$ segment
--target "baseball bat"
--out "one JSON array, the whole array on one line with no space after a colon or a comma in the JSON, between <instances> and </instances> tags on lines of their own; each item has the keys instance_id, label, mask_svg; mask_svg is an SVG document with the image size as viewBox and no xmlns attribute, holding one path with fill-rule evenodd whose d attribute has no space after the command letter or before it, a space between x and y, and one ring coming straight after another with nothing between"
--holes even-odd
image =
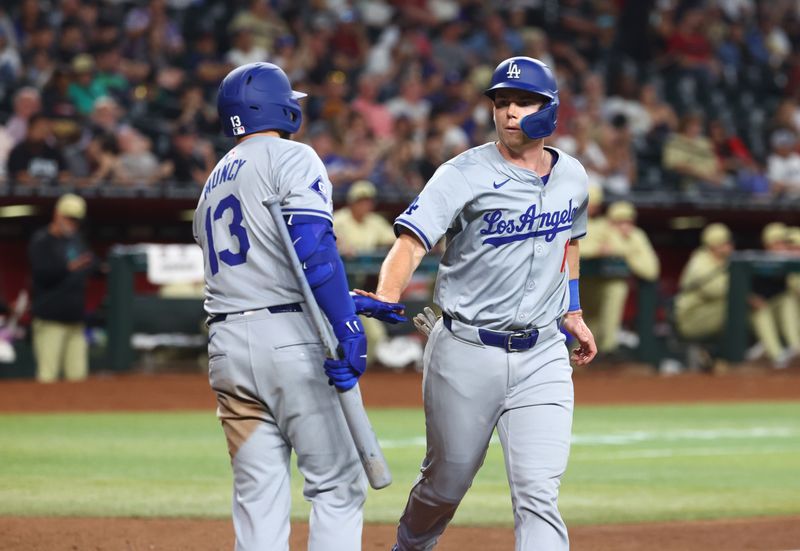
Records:
<instances>
[{"instance_id":1,"label":"baseball bat","mask_svg":"<svg viewBox=\"0 0 800 551\"><path fill-rule=\"evenodd\" d=\"M370 484L375 489L381 489L392 483L392 476L363 405L358 384L348 390L337 392L341 408L362 464ZM296 278L319 335L331 358L337 358L337 341L330 326L323 315L304 274L301 263L293 245L280 208L280 198L273 196L263 201L274 221Z\"/></svg>"}]
</instances>

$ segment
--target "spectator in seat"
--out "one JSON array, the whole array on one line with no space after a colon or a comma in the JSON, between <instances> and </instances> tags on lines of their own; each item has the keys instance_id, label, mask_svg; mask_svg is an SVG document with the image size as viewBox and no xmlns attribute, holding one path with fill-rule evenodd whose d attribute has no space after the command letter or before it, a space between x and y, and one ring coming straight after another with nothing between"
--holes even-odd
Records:
<instances>
[{"instance_id":1,"label":"spectator in seat","mask_svg":"<svg viewBox=\"0 0 800 551\"><path fill-rule=\"evenodd\" d=\"M797 137L791 130L781 129L774 132L771 137L772 150L767 162L767 175L769 182L769 191L774 195L796 198L800 197L800 155L797 151Z\"/></svg>"},{"instance_id":2,"label":"spectator in seat","mask_svg":"<svg viewBox=\"0 0 800 551\"><path fill-rule=\"evenodd\" d=\"M579 114L572 120L571 133L557 137L554 145L568 154L577 158L586 169L590 188L603 185L604 180L610 171L607 157L595 138L595 134L597 130L589 116L585 114Z\"/></svg>"},{"instance_id":3,"label":"spectator in seat","mask_svg":"<svg viewBox=\"0 0 800 551\"><path fill-rule=\"evenodd\" d=\"M205 102L202 89L199 85L193 84L186 85L180 95L180 113L177 118L176 123L180 126L188 126L193 127L200 133L210 134L218 131L219 123L216 108Z\"/></svg>"},{"instance_id":4,"label":"spectator in seat","mask_svg":"<svg viewBox=\"0 0 800 551\"><path fill-rule=\"evenodd\" d=\"M41 95L37 89L32 87L23 87L16 92L13 101L13 113L6 123L5 129L15 145L23 141L28 133L28 126L30 118L41 111L42 105Z\"/></svg>"},{"instance_id":5,"label":"spectator in seat","mask_svg":"<svg viewBox=\"0 0 800 551\"><path fill-rule=\"evenodd\" d=\"M640 90L640 102L646 113L647 128L646 133L647 138L660 144L666 136L677 129L678 125L678 118L674 110L671 105L661 99L655 86L651 83L644 83Z\"/></svg>"},{"instance_id":6,"label":"spectator in seat","mask_svg":"<svg viewBox=\"0 0 800 551\"><path fill-rule=\"evenodd\" d=\"M236 32L233 39L233 48L226 53L226 62L235 67L256 62L263 62L268 60L269 55L266 49L255 45L252 30L244 26Z\"/></svg>"},{"instance_id":7,"label":"spectator in seat","mask_svg":"<svg viewBox=\"0 0 800 551\"><path fill-rule=\"evenodd\" d=\"M174 185L185 188L194 186L199 187L203 185L214 166L214 153L213 148L207 140L200 139L194 127L186 125L178 128L172 137L172 145L166 157L166 163L164 177L172 181Z\"/></svg>"},{"instance_id":8,"label":"spectator in seat","mask_svg":"<svg viewBox=\"0 0 800 551\"><path fill-rule=\"evenodd\" d=\"M409 76L402 82L400 94L387 102L386 107L395 119L405 116L413 123L417 135L424 136L427 131L431 110L430 102L425 98L422 80L415 76Z\"/></svg>"},{"instance_id":9,"label":"spectator in seat","mask_svg":"<svg viewBox=\"0 0 800 551\"><path fill-rule=\"evenodd\" d=\"M219 83L233 68L230 64L221 59L218 53L218 46L216 38L212 30L204 30L195 39L194 45L187 53L185 68L192 74L194 82L204 87L215 90Z\"/></svg>"},{"instance_id":10,"label":"spectator in seat","mask_svg":"<svg viewBox=\"0 0 800 551\"><path fill-rule=\"evenodd\" d=\"M53 119L66 120L78 120L77 110L74 104L69 97L69 87L71 84L71 77L69 71L56 68L48 80L42 91L42 104L44 108L44 114Z\"/></svg>"},{"instance_id":11,"label":"spectator in seat","mask_svg":"<svg viewBox=\"0 0 800 551\"><path fill-rule=\"evenodd\" d=\"M760 169L744 142L737 136L731 133L724 123L719 120L712 120L709 125L709 134L721 166L725 172L726 176L730 181L729 185L749 193L766 193L768 189L768 183L761 173Z\"/></svg>"},{"instance_id":12,"label":"spectator in seat","mask_svg":"<svg viewBox=\"0 0 800 551\"><path fill-rule=\"evenodd\" d=\"M10 180L20 186L27 186L50 185L66 181L68 177L65 160L60 150L53 145L54 139L50 119L40 115L34 115L29 119L27 138L12 149L9 155L7 167L7 173Z\"/></svg>"},{"instance_id":13,"label":"spectator in seat","mask_svg":"<svg viewBox=\"0 0 800 551\"><path fill-rule=\"evenodd\" d=\"M66 150L65 157L71 175L79 187L96 187L110 182L117 168L118 150L116 139L113 135L103 132L99 132L92 135L84 147L79 144Z\"/></svg>"},{"instance_id":14,"label":"spectator in seat","mask_svg":"<svg viewBox=\"0 0 800 551\"><path fill-rule=\"evenodd\" d=\"M708 89L713 83L718 70L712 44L708 37L708 22L705 10L701 9L687 9L681 16L674 30L667 38L666 49L667 56L673 60L677 67L678 74L682 77L688 77L694 80L697 92L706 93Z\"/></svg>"},{"instance_id":15,"label":"spectator in seat","mask_svg":"<svg viewBox=\"0 0 800 551\"><path fill-rule=\"evenodd\" d=\"M6 170L7 172L7 165L8 157L12 148L14 147L13 141L7 132L4 127L0 126L0 188L8 181Z\"/></svg>"},{"instance_id":16,"label":"spectator in seat","mask_svg":"<svg viewBox=\"0 0 800 551\"><path fill-rule=\"evenodd\" d=\"M147 187L160 180L166 173L166 167L160 163L158 159L151 150L151 143L149 139L133 128L123 128L117 137L120 153L113 180L116 185Z\"/></svg>"},{"instance_id":17,"label":"spectator in seat","mask_svg":"<svg viewBox=\"0 0 800 551\"><path fill-rule=\"evenodd\" d=\"M122 122L124 111L114 99L110 97L104 96L95 101L90 117L90 127L89 131L94 134L101 133L105 133L115 135L127 125Z\"/></svg>"},{"instance_id":18,"label":"spectator in seat","mask_svg":"<svg viewBox=\"0 0 800 551\"><path fill-rule=\"evenodd\" d=\"M252 0L243 3L248 5L236 13L228 26L228 31L233 34L244 27L252 30L254 45L264 49L269 55L277 37L289 34L289 28L278 13L273 9L272 4L269 0ZM244 2L237 2L239 6Z\"/></svg>"},{"instance_id":19,"label":"spectator in seat","mask_svg":"<svg viewBox=\"0 0 800 551\"><path fill-rule=\"evenodd\" d=\"M115 44L106 44L98 49L95 60L96 64L96 72L95 81L116 99L123 103L127 103L130 84L123 70L125 64L121 56L120 47Z\"/></svg>"},{"instance_id":20,"label":"spectator in seat","mask_svg":"<svg viewBox=\"0 0 800 551\"><path fill-rule=\"evenodd\" d=\"M633 141L633 134L627 117L621 112L612 117L610 124L604 127L600 144L607 160L607 173L602 185L608 192L623 196L629 194L635 184L637 171L637 163Z\"/></svg>"},{"instance_id":21,"label":"spectator in seat","mask_svg":"<svg viewBox=\"0 0 800 551\"><path fill-rule=\"evenodd\" d=\"M22 64L19 53L14 45L9 40L4 29L0 28L0 90L4 89L4 84L15 81L19 76Z\"/></svg>"},{"instance_id":22,"label":"spectator in seat","mask_svg":"<svg viewBox=\"0 0 800 551\"><path fill-rule=\"evenodd\" d=\"M703 135L703 117L698 113L688 113L681 118L679 132L670 136L665 144L663 152L662 165L664 169L676 175L680 179L679 186L685 191L703 191L719 189L723 183L724 175L710 139Z\"/></svg>"},{"instance_id":23,"label":"spectator in seat","mask_svg":"<svg viewBox=\"0 0 800 551\"><path fill-rule=\"evenodd\" d=\"M358 78L358 93L351 104L351 108L355 111L359 112L365 119L376 138L381 139L393 138L392 133L394 121L393 117L389 110L382 104L378 102L379 90L379 85L374 75L364 74Z\"/></svg>"},{"instance_id":24,"label":"spectator in seat","mask_svg":"<svg viewBox=\"0 0 800 551\"><path fill-rule=\"evenodd\" d=\"M71 64L74 80L69 84L67 94L74 105L78 113L82 115L89 115L93 108L96 100L109 94L105 81L98 80L95 76L95 62L93 57L88 54L79 54L73 59Z\"/></svg>"}]
</instances>

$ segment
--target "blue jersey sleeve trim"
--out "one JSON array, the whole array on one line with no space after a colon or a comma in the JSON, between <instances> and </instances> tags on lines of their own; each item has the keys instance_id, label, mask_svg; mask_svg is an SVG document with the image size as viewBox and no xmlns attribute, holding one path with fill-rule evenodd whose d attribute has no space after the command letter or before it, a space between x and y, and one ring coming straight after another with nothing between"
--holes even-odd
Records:
<instances>
[{"instance_id":1,"label":"blue jersey sleeve trim","mask_svg":"<svg viewBox=\"0 0 800 551\"><path fill-rule=\"evenodd\" d=\"M324 224L328 227L332 226L332 219L316 215L302 214L288 214L284 211L283 217L288 227L301 224L316 224L320 223Z\"/></svg>"},{"instance_id":2,"label":"blue jersey sleeve trim","mask_svg":"<svg viewBox=\"0 0 800 551\"><path fill-rule=\"evenodd\" d=\"M422 242L426 247L427 252L432 248L430 242L423 232L420 229L410 222L401 219L397 219L394 224L394 230L396 235L399 236L398 226L403 226L411 230Z\"/></svg>"},{"instance_id":3,"label":"blue jersey sleeve trim","mask_svg":"<svg viewBox=\"0 0 800 551\"><path fill-rule=\"evenodd\" d=\"M281 208L283 215L292 214L301 214L312 215L316 216L323 217L328 220L332 220L332 216L329 212L318 210L313 209L297 208Z\"/></svg>"},{"instance_id":4,"label":"blue jersey sleeve trim","mask_svg":"<svg viewBox=\"0 0 800 551\"><path fill-rule=\"evenodd\" d=\"M587 234L587 232L583 232L583 233L576 236L571 236L570 238L571 240L576 239L580 239L586 236Z\"/></svg>"}]
</instances>

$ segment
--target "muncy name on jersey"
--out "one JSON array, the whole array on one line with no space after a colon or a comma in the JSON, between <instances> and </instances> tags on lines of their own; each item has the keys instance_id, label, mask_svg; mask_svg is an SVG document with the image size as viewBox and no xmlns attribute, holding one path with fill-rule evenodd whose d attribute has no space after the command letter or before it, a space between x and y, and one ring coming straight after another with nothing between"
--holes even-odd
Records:
<instances>
[{"instance_id":1,"label":"muncy name on jersey","mask_svg":"<svg viewBox=\"0 0 800 551\"><path fill-rule=\"evenodd\" d=\"M233 180L238 176L238 173L247 161L246 159L235 159L216 169L209 177L204 187L203 194L204 200L212 190L225 182Z\"/></svg>"},{"instance_id":2,"label":"muncy name on jersey","mask_svg":"<svg viewBox=\"0 0 800 551\"><path fill-rule=\"evenodd\" d=\"M491 245L496 247L508 243L543 236L547 242L552 242L559 232L570 230L578 208L573 207L571 198L566 209L549 212L545 211L537 214L537 205L533 204L522 214L517 218L504 218L502 210L498 209L484 214L483 219L487 225L478 232L482 235L493 236L483 240L483 244Z\"/></svg>"}]
</instances>

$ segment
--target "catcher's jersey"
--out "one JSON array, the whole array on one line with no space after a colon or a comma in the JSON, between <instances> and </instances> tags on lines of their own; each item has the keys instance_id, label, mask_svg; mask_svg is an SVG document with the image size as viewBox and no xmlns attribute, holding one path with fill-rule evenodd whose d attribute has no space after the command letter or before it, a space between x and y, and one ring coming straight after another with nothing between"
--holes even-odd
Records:
<instances>
[{"instance_id":1,"label":"catcher's jersey","mask_svg":"<svg viewBox=\"0 0 800 551\"><path fill-rule=\"evenodd\" d=\"M569 304L566 253L569 240L582 237L586 234L588 193L586 171L576 159L554 148L547 148L558 156L546 183L534 172L512 164L504 159L493 142L471 149L444 163L431 178L421 193L395 221L395 233L402 227L414 232L429 250L445 233L447 239L436 282L434 300L449 316L469 324L499 330L544 326L563 315Z\"/></svg>"},{"instance_id":2,"label":"catcher's jersey","mask_svg":"<svg viewBox=\"0 0 800 551\"><path fill-rule=\"evenodd\" d=\"M281 198L282 212L297 219L311 216L332 222L331 184L323 164L316 153L305 144L270 136L256 136L239 143L220 160L204 186L194 215L193 226L194 238L203 250L205 261L205 310L210 314L231 313L302 301L302 295L274 223L262 201L275 194Z\"/></svg>"}]
</instances>

